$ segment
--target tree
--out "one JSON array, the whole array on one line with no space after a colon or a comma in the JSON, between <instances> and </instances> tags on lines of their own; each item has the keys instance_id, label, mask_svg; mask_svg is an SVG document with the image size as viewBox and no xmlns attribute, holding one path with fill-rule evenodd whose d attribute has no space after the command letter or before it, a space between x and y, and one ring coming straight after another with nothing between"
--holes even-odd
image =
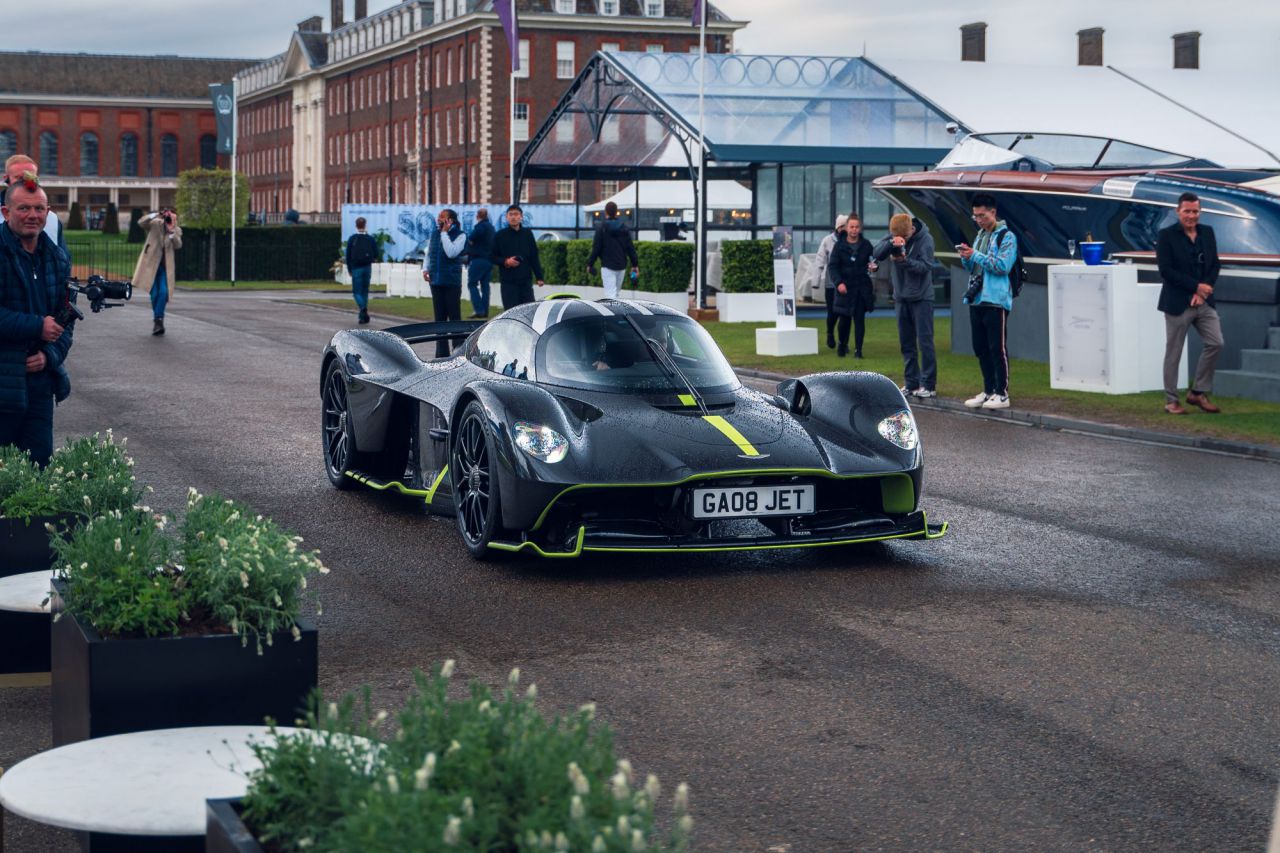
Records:
<instances>
[{"instance_id":1,"label":"tree","mask_svg":"<svg viewBox=\"0 0 1280 853\"><path fill-rule=\"evenodd\" d=\"M131 208L130 222L127 239L127 243L138 244L145 242L145 233L138 222L144 214L143 208Z\"/></svg>"},{"instance_id":2,"label":"tree","mask_svg":"<svg viewBox=\"0 0 1280 853\"><path fill-rule=\"evenodd\" d=\"M222 169L198 169L183 171L179 176L176 205L182 225L195 228L226 229L231 227L231 171ZM249 201L247 177L242 173L236 173L236 227L244 226L247 222Z\"/></svg>"},{"instance_id":3,"label":"tree","mask_svg":"<svg viewBox=\"0 0 1280 853\"><path fill-rule=\"evenodd\" d=\"M85 230L85 219L82 207L78 201L71 204L65 228L67 230Z\"/></svg>"},{"instance_id":4,"label":"tree","mask_svg":"<svg viewBox=\"0 0 1280 853\"><path fill-rule=\"evenodd\" d=\"M120 233L118 209L116 203L109 203L106 209L103 221L102 232L104 234L118 235Z\"/></svg>"}]
</instances>

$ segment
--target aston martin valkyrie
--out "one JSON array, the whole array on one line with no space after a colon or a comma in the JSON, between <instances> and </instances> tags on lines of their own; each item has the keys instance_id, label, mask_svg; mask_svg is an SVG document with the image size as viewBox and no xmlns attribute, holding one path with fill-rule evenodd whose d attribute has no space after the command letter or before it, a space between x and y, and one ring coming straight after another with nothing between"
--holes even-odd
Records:
<instances>
[{"instance_id":1,"label":"aston martin valkyrie","mask_svg":"<svg viewBox=\"0 0 1280 853\"><path fill-rule=\"evenodd\" d=\"M320 374L322 448L327 476L336 488L392 489L422 500L430 512L453 515L462 540L473 555L526 551L547 557L574 557L588 551L701 551L804 547L893 539L934 539L945 534L946 524L930 524L920 505L924 457L913 415L896 383L876 373L827 372L781 382L773 395L744 387L704 327L682 313L648 302L562 298L514 307L488 322L419 323L381 330L338 331L324 351ZM451 357L430 358L415 351L444 339L459 342Z\"/></svg>"}]
</instances>

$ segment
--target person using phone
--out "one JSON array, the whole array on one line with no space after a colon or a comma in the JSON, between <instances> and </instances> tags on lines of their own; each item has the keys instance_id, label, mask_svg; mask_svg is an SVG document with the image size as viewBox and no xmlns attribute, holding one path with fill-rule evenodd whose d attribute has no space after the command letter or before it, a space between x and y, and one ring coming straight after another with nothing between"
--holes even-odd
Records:
<instances>
[{"instance_id":1,"label":"person using phone","mask_svg":"<svg viewBox=\"0 0 1280 853\"><path fill-rule=\"evenodd\" d=\"M134 288L149 288L153 312L152 336L163 336L165 332L164 317L166 307L176 284L174 252L182 248L182 230L178 223L178 215L174 209L166 207L143 216L138 223L147 235L132 278Z\"/></svg>"},{"instance_id":2,"label":"person using phone","mask_svg":"<svg viewBox=\"0 0 1280 853\"><path fill-rule=\"evenodd\" d=\"M998 217L995 196L979 192L971 201L972 216L979 230L972 247L962 244L956 248L962 262L971 279L963 301L969 305L972 346L978 359L984 383L983 391L964 402L968 408L999 409L1009 408L1009 365L1007 349L1007 320L1012 308L1012 288L1010 276L1017 261L1017 238Z\"/></svg>"},{"instance_id":3,"label":"person using phone","mask_svg":"<svg viewBox=\"0 0 1280 853\"><path fill-rule=\"evenodd\" d=\"M937 367L933 328L933 285L934 241L923 223L907 214L895 214L890 221L890 235L877 244L873 253L874 263L889 262L900 347L904 362L904 376L903 393L919 398L936 398Z\"/></svg>"}]
</instances>

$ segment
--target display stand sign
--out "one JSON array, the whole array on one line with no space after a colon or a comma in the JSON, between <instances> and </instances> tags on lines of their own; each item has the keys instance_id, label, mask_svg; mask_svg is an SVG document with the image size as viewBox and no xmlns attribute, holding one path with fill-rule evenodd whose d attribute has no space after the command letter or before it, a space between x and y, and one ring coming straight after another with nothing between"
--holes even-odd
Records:
<instances>
[{"instance_id":1,"label":"display stand sign","mask_svg":"<svg viewBox=\"0 0 1280 853\"><path fill-rule=\"evenodd\" d=\"M793 232L790 226L781 226L773 228L773 256L774 290L776 301L776 318L774 328L764 328L756 330L757 353L762 355L783 356L787 355L814 354L818 353L818 338L816 329L809 327L798 328L796 321L796 305Z\"/></svg>"}]
</instances>

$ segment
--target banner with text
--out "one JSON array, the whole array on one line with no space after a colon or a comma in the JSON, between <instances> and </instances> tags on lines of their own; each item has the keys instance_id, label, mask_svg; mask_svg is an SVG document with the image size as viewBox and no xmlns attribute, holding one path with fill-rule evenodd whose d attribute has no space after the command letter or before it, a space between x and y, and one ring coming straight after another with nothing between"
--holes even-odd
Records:
<instances>
[{"instance_id":1,"label":"banner with text","mask_svg":"<svg viewBox=\"0 0 1280 853\"><path fill-rule=\"evenodd\" d=\"M215 115L217 135L216 150L218 154L228 154L232 153L233 129L233 113L234 103L233 84L229 83L209 84L210 95Z\"/></svg>"}]
</instances>

